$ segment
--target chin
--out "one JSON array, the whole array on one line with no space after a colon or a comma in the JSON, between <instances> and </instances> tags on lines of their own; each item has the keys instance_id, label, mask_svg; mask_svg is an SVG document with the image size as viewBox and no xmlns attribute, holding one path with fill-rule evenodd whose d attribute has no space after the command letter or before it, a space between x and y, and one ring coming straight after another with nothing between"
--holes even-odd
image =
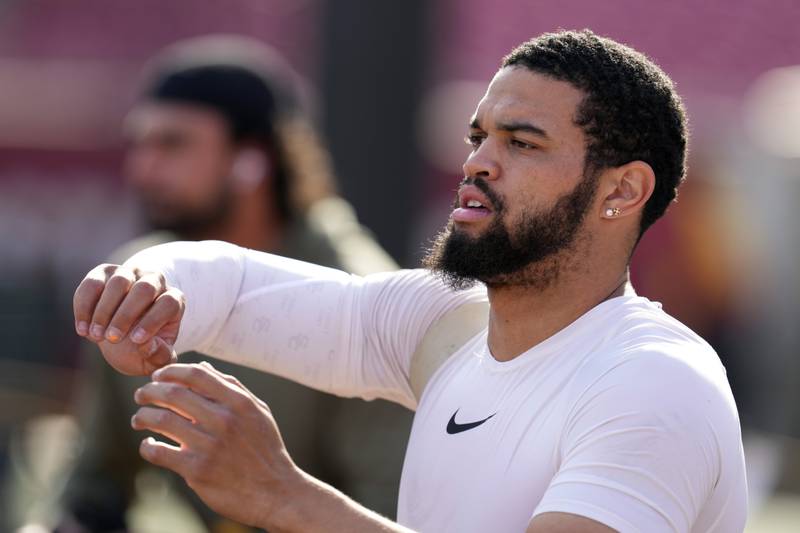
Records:
<instances>
[{"instance_id":1,"label":"chin","mask_svg":"<svg viewBox=\"0 0 800 533\"><path fill-rule=\"evenodd\" d=\"M448 229L450 234L450 238L465 238L477 242L488 233L490 227L486 224L483 224L479 222L453 222Z\"/></svg>"}]
</instances>

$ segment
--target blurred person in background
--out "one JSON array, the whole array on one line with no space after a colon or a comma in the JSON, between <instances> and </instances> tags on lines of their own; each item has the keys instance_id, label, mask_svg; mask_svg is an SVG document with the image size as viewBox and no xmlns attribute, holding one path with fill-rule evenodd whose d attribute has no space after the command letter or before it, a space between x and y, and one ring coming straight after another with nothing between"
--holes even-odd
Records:
<instances>
[{"instance_id":1,"label":"blurred person in background","mask_svg":"<svg viewBox=\"0 0 800 533\"><path fill-rule=\"evenodd\" d=\"M152 232L119 248L110 258L113 263L153 244L177 240L221 240L359 274L396 269L396 265L358 223L351 207L335 194L328 156L301 112L296 80L281 58L263 44L237 37L217 36L189 40L170 47L152 62L145 91L125 122L130 144L126 159L126 178L141 202L142 213ZM326 395L273 376L229 364L224 371L237 376L268 403L281 424L286 444L298 464L380 513L393 517L402 460L412 413L387 401L365 402ZM81 420L84 439L76 463L63 490L58 512L50 511L49 523L59 523L58 531L119 531L127 529L126 514L137 495L137 487L165 486L162 482L136 480L146 465L137 452L140 440L127 423L136 409L132 393L147 381L119 375L106 365L96 347L86 354L87 378L81 390ZM176 478L165 485L189 499L204 525L212 531L237 531L246 529L214 514ZM270 328L268 318L255 327Z\"/></svg>"}]
</instances>

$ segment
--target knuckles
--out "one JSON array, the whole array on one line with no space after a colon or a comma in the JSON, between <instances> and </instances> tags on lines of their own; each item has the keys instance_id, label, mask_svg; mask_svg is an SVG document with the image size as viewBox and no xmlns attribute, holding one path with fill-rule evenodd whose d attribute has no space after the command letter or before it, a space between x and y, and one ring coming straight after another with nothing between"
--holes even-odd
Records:
<instances>
[{"instance_id":1,"label":"knuckles","mask_svg":"<svg viewBox=\"0 0 800 533\"><path fill-rule=\"evenodd\" d=\"M182 291L181 291L176 288L169 288L161 297L165 304L169 306L168 309L170 312L178 314L178 313L182 314L185 309L186 303L186 298Z\"/></svg>"},{"instance_id":2,"label":"knuckles","mask_svg":"<svg viewBox=\"0 0 800 533\"><path fill-rule=\"evenodd\" d=\"M157 426L165 426L169 425L172 420L173 415L169 411L162 409L153 409L153 412L151 416L153 424Z\"/></svg>"},{"instance_id":3,"label":"knuckles","mask_svg":"<svg viewBox=\"0 0 800 533\"><path fill-rule=\"evenodd\" d=\"M177 385L171 384L161 384L162 390L161 395L166 402L171 403L178 403L187 398L187 390L183 387Z\"/></svg>"},{"instance_id":4,"label":"knuckles","mask_svg":"<svg viewBox=\"0 0 800 533\"><path fill-rule=\"evenodd\" d=\"M193 382L200 381L205 381L208 376L207 372L198 364L192 364L186 369L188 380Z\"/></svg>"},{"instance_id":5,"label":"knuckles","mask_svg":"<svg viewBox=\"0 0 800 533\"><path fill-rule=\"evenodd\" d=\"M167 383L158 383L150 382L137 389L134 395L134 399L138 404L143 405L152 403L160 399L171 400L169 389L172 385Z\"/></svg>"},{"instance_id":6,"label":"knuckles","mask_svg":"<svg viewBox=\"0 0 800 533\"><path fill-rule=\"evenodd\" d=\"M130 286L132 282L131 278L124 273L119 271L118 271L109 278L107 283L105 287L117 290L126 290Z\"/></svg>"},{"instance_id":7,"label":"knuckles","mask_svg":"<svg viewBox=\"0 0 800 533\"><path fill-rule=\"evenodd\" d=\"M79 286L74 295L73 302L76 304L82 303L83 299L88 295L96 295L102 292L105 286L103 281L93 278L85 278Z\"/></svg>"},{"instance_id":8,"label":"knuckles","mask_svg":"<svg viewBox=\"0 0 800 533\"><path fill-rule=\"evenodd\" d=\"M223 436L226 436L235 434L237 430L237 418L235 414L225 409L219 416L219 426ZM215 447L219 445L219 441L215 441Z\"/></svg>"},{"instance_id":9,"label":"knuckles","mask_svg":"<svg viewBox=\"0 0 800 533\"><path fill-rule=\"evenodd\" d=\"M248 411L252 406L252 402L248 396L242 392L238 391L234 394L233 394L230 400L230 404L233 410L240 413L244 413Z\"/></svg>"},{"instance_id":10,"label":"knuckles","mask_svg":"<svg viewBox=\"0 0 800 533\"><path fill-rule=\"evenodd\" d=\"M143 280L138 280L131 289L131 293L135 293L138 297L152 301L159 295L160 289L151 283Z\"/></svg>"},{"instance_id":11,"label":"knuckles","mask_svg":"<svg viewBox=\"0 0 800 533\"><path fill-rule=\"evenodd\" d=\"M174 295L165 293L162 299L163 301L162 305L169 314L174 314L180 312L182 309L182 304L181 300Z\"/></svg>"}]
</instances>

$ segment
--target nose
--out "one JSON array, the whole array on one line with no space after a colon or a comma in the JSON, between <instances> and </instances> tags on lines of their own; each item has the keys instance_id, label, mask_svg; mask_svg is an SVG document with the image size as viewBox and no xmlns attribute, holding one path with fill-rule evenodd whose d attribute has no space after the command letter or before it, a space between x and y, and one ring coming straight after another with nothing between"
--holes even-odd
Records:
<instances>
[{"instance_id":1,"label":"nose","mask_svg":"<svg viewBox=\"0 0 800 533\"><path fill-rule=\"evenodd\" d=\"M492 142L487 138L470 153L462 167L463 172L465 177L481 177L487 180L495 180L499 176L500 170L494 150L492 147Z\"/></svg>"}]
</instances>

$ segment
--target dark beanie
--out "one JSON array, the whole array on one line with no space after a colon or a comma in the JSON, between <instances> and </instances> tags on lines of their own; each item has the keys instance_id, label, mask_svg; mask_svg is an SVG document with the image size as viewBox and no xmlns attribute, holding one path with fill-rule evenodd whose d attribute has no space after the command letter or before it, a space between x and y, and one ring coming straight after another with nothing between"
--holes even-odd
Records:
<instances>
[{"instance_id":1,"label":"dark beanie","mask_svg":"<svg viewBox=\"0 0 800 533\"><path fill-rule=\"evenodd\" d=\"M145 100L196 104L219 111L228 120L234 140L250 139L272 139L274 123L279 116L294 113L295 102L288 88L290 84L288 73L282 78L277 68L269 69L243 58L229 57L222 59L211 54L206 60L201 55L202 49L198 49L196 54L186 54L187 46L182 46L182 54L158 62L142 95Z\"/></svg>"}]
</instances>

